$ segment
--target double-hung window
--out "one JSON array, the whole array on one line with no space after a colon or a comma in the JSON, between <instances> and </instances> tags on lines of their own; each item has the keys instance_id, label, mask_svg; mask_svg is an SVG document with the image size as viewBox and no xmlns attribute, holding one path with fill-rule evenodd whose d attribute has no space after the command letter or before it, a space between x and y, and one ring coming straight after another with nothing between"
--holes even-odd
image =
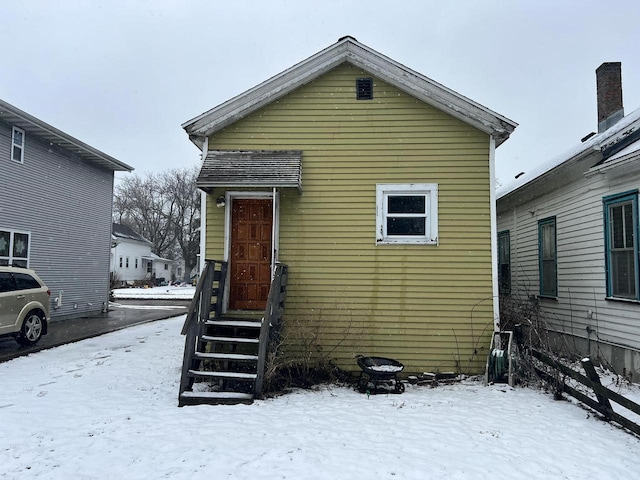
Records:
<instances>
[{"instance_id":1,"label":"double-hung window","mask_svg":"<svg viewBox=\"0 0 640 480\"><path fill-rule=\"evenodd\" d=\"M539 250L539 270L540 296L547 297L557 297L557 266L556 217L551 217L539 221L538 226Z\"/></svg>"},{"instance_id":2,"label":"double-hung window","mask_svg":"<svg viewBox=\"0 0 640 480\"><path fill-rule=\"evenodd\" d=\"M10 230L0 229L0 265L10 265L27 268L29 264L30 236L29 232L22 232Z\"/></svg>"},{"instance_id":3,"label":"double-hung window","mask_svg":"<svg viewBox=\"0 0 640 480\"><path fill-rule=\"evenodd\" d=\"M510 234L508 230L506 231L499 232L498 237L498 275L499 293L504 294L510 293L511 289L510 262Z\"/></svg>"},{"instance_id":4,"label":"double-hung window","mask_svg":"<svg viewBox=\"0 0 640 480\"><path fill-rule=\"evenodd\" d=\"M615 195L603 198L605 225L605 256L607 280L607 297L640 300L638 282L638 190Z\"/></svg>"},{"instance_id":5,"label":"double-hung window","mask_svg":"<svg viewBox=\"0 0 640 480\"><path fill-rule=\"evenodd\" d=\"M438 207L438 184L378 184L376 190L377 205L376 212L376 244L438 244L438 223L437 219Z\"/></svg>"},{"instance_id":6,"label":"double-hung window","mask_svg":"<svg viewBox=\"0 0 640 480\"><path fill-rule=\"evenodd\" d=\"M25 133L23 130L17 127L13 127L12 132L12 138L11 159L17 162L22 163L24 162L24 153Z\"/></svg>"}]
</instances>

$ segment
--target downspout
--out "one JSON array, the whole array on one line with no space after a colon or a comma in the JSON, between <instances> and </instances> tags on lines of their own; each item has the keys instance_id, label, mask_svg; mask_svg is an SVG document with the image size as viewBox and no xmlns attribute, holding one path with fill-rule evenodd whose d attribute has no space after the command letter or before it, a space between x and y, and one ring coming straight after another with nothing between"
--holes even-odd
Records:
<instances>
[{"instance_id":1,"label":"downspout","mask_svg":"<svg viewBox=\"0 0 640 480\"><path fill-rule=\"evenodd\" d=\"M277 229L276 220L276 203L277 191L276 187L273 187L272 210L272 223L271 242L272 246L271 263L271 276L273 280L275 272L275 265L277 261L276 238L276 227Z\"/></svg>"},{"instance_id":2,"label":"downspout","mask_svg":"<svg viewBox=\"0 0 640 480\"><path fill-rule=\"evenodd\" d=\"M494 332L500 331L499 293L498 284L498 269L497 264L498 260L497 247L497 213L496 200L495 177L495 138L490 136L489 166L490 168L490 206L491 228L491 251L492 273L492 294L493 304L494 326Z\"/></svg>"},{"instance_id":3,"label":"downspout","mask_svg":"<svg viewBox=\"0 0 640 480\"><path fill-rule=\"evenodd\" d=\"M200 241L199 274L204 270L206 253L206 221L207 213L206 209L207 201L207 193L201 190L200 198L201 206L201 216L200 237ZM203 141L201 157L201 166L202 166L206 158L208 151L208 144L209 138L205 137Z\"/></svg>"}]
</instances>

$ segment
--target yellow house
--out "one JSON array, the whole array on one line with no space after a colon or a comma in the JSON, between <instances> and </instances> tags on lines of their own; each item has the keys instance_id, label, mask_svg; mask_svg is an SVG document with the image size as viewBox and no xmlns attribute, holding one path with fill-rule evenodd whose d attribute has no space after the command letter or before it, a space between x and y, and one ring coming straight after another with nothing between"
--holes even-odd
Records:
<instances>
[{"instance_id":1,"label":"yellow house","mask_svg":"<svg viewBox=\"0 0 640 480\"><path fill-rule=\"evenodd\" d=\"M203 163L197 185L203 190L202 258L228 261L228 280L222 309L229 313L264 309L272 272L278 262L288 265L288 288L283 323L288 338L300 340L347 370L358 370L354 357L358 354L391 357L403 363L408 374L429 371L481 372L498 312L494 180L494 149L507 139L518 124L367 47L350 36L345 38L272 78L181 125L202 152Z\"/></svg>"}]
</instances>

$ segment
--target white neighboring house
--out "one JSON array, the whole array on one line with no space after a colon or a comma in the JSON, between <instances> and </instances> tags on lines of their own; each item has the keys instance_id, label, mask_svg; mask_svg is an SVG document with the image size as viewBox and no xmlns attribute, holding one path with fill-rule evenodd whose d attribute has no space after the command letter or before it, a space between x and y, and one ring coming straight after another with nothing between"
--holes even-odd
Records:
<instances>
[{"instance_id":1,"label":"white neighboring house","mask_svg":"<svg viewBox=\"0 0 640 480\"><path fill-rule=\"evenodd\" d=\"M152 243L127 225L112 223L112 241L110 263L110 270L112 278L117 282L132 283L144 281L159 282L172 280L172 260L163 258L151 252Z\"/></svg>"},{"instance_id":2,"label":"white neighboring house","mask_svg":"<svg viewBox=\"0 0 640 480\"><path fill-rule=\"evenodd\" d=\"M561 333L578 354L593 356L612 365L617 372L636 381L640 375L640 108L625 116L622 101L621 66L617 62L604 64L596 70L598 98L598 133L587 136L574 149L554 159L536 171L518 177L515 183L497 191L498 269L501 294L536 302L552 330Z\"/></svg>"},{"instance_id":3,"label":"white neighboring house","mask_svg":"<svg viewBox=\"0 0 640 480\"><path fill-rule=\"evenodd\" d=\"M174 279L176 282L189 281L198 276L199 272L199 261L189 272L185 272L186 266L184 259L181 257L174 260L173 265L173 269ZM188 273L188 275L185 280L185 273Z\"/></svg>"}]
</instances>

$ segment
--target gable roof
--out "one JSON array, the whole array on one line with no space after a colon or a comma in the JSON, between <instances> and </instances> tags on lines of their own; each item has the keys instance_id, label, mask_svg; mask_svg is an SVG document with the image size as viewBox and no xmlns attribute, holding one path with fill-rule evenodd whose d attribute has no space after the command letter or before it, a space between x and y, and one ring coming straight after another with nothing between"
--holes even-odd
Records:
<instances>
[{"instance_id":1,"label":"gable roof","mask_svg":"<svg viewBox=\"0 0 640 480\"><path fill-rule=\"evenodd\" d=\"M23 130L28 134L33 134L77 155L81 158L93 164L112 171L133 171L132 167L102 152L77 139L0 99L0 119Z\"/></svg>"},{"instance_id":2,"label":"gable roof","mask_svg":"<svg viewBox=\"0 0 640 480\"><path fill-rule=\"evenodd\" d=\"M152 244L152 242L148 240L141 235L132 228L124 224L112 223L112 235L117 238L119 238L136 241L149 244Z\"/></svg>"},{"instance_id":3,"label":"gable roof","mask_svg":"<svg viewBox=\"0 0 640 480\"><path fill-rule=\"evenodd\" d=\"M599 155L595 166L602 164L610 164L624 155L625 159L638 148L637 133L640 129L640 108L620 120L608 129L603 132L592 136L582 143L542 164L516 179L515 181L500 188L496 193L496 198L500 199L528 186L544 180L555 173L556 169L595 153ZM636 145L635 150L632 145Z\"/></svg>"},{"instance_id":4,"label":"gable roof","mask_svg":"<svg viewBox=\"0 0 640 480\"><path fill-rule=\"evenodd\" d=\"M210 110L182 124L192 141L201 149L200 140L243 118L266 105L286 95L297 88L312 81L341 64L346 62L362 69L420 100L437 108L495 137L497 146L504 142L517 126L515 122L475 102L415 71L410 69L362 44L352 37L346 36L327 48L245 92Z\"/></svg>"}]
</instances>

